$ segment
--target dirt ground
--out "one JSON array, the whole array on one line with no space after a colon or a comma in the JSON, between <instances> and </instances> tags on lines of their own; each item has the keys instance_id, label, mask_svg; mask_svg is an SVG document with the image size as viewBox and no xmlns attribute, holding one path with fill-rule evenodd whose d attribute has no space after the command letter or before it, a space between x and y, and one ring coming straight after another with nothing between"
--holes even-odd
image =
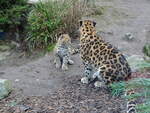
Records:
<instances>
[{"instance_id":1,"label":"dirt ground","mask_svg":"<svg viewBox=\"0 0 150 113\"><path fill-rule=\"evenodd\" d=\"M50 53L43 56L35 59L29 58L21 58L17 56L6 60L1 63L0 68L0 78L5 78L11 80L15 89L11 95L7 98L0 102L0 107L4 107L8 108L4 110L0 110L0 112L5 113L12 113L16 112L21 113L16 107L10 107L10 103L16 102L18 106L19 105L25 105L31 107L26 110L28 113L124 113L124 101L119 98L115 98L110 96L109 92L104 89L100 90L95 89L92 85L88 86L82 85L79 80L82 75L83 71L83 66L80 59L79 54L73 55L72 58L75 62L75 64L70 66L68 71L63 71L55 69L53 62L54 59L52 53ZM97 29L98 33L115 46L119 48L126 55L131 55L135 54L139 55L143 55L142 50L143 45L149 40L150 28L150 0L96 0L96 4L101 10L101 6L104 12L103 15L97 15L85 17L93 20L97 22ZM127 33L131 33L134 37L133 41L128 41L123 39L123 36ZM77 42L75 40L74 44L77 44ZM22 109L27 107L22 106Z\"/></svg>"}]
</instances>

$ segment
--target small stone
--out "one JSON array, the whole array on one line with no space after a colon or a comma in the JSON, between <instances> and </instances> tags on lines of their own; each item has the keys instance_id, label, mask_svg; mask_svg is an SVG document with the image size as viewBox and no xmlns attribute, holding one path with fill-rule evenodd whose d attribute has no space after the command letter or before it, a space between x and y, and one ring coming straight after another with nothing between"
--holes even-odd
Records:
<instances>
[{"instance_id":1,"label":"small stone","mask_svg":"<svg viewBox=\"0 0 150 113\"><path fill-rule=\"evenodd\" d=\"M49 111L50 110L55 109L51 106L48 106Z\"/></svg>"},{"instance_id":2,"label":"small stone","mask_svg":"<svg viewBox=\"0 0 150 113\"><path fill-rule=\"evenodd\" d=\"M130 33L126 33L124 37L122 38L128 41L130 41L134 40L134 38L132 34Z\"/></svg>"},{"instance_id":3,"label":"small stone","mask_svg":"<svg viewBox=\"0 0 150 113\"><path fill-rule=\"evenodd\" d=\"M40 73L40 71L36 71L36 73Z\"/></svg>"},{"instance_id":4,"label":"small stone","mask_svg":"<svg viewBox=\"0 0 150 113\"><path fill-rule=\"evenodd\" d=\"M22 111L26 111L30 109L30 108L31 107L22 105L21 107L20 105L20 110Z\"/></svg>"},{"instance_id":5,"label":"small stone","mask_svg":"<svg viewBox=\"0 0 150 113\"><path fill-rule=\"evenodd\" d=\"M15 79L15 82L19 82L20 80L19 79Z\"/></svg>"},{"instance_id":6,"label":"small stone","mask_svg":"<svg viewBox=\"0 0 150 113\"><path fill-rule=\"evenodd\" d=\"M95 87L99 87L99 88L105 85L102 83L104 82L96 81L94 84Z\"/></svg>"},{"instance_id":7,"label":"small stone","mask_svg":"<svg viewBox=\"0 0 150 113\"><path fill-rule=\"evenodd\" d=\"M0 99L2 99L8 96L8 95L12 90L12 86L10 81L6 79L0 79Z\"/></svg>"},{"instance_id":8,"label":"small stone","mask_svg":"<svg viewBox=\"0 0 150 113\"><path fill-rule=\"evenodd\" d=\"M39 82L39 79L36 79L37 82Z\"/></svg>"}]
</instances>

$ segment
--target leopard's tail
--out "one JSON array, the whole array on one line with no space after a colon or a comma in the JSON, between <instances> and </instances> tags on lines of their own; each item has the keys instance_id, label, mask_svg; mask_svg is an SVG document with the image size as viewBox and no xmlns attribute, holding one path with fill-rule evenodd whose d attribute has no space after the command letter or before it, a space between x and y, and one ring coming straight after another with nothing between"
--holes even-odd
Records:
<instances>
[{"instance_id":1,"label":"leopard's tail","mask_svg":"<svg viewBox=\"0 0 150 113\"><path fill-rule=\"evenodd\" d=\"M125 113L137 113L136 108L136 100L134 99L127 99L127 105L126 109L127 107L127 112ZM125 93L126 96L130 96L136 93L135 92L134 90L130 90L126 91L126 95Z\"/></svg>"}]
</instances>

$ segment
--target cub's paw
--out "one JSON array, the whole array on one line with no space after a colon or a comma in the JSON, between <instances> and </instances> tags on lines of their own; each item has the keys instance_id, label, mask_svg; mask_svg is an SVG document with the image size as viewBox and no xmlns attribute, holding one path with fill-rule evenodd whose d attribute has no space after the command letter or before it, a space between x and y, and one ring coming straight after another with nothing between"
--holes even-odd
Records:
<instances>
[{"instance_id":1,"label":"cub's paw","mask_svg":"<svg viewBox=\"0 0 150 113\"><path fill-rule=\"evenodd\" d=\"M61 65L57 64L56 65L56 69L59 69Z\"/></svg>"},{"instance_id":2,"label":"cub's paw","mask_svg":"<svg viewBox=\"0 0 150 113\"><path fill-rule=\"evenodd\" d=\"M67 71L68 70L68 66L66 65L62 65L62 70Z\"/></svg>"},{"instance_id":3,"label":"cub's paw","mask_svg":"<svg viewBox=\"0 0 150 113\"><path fill-rule=\"evenodd\" d=\"M57 63L57 61L55 65L56 69L59 69L61 67L61 63Z\"/></svg>"},{"instance_id":4,"label":"cub's paw","mask_svg":"<svg viewBox=\"0 0 150 113\"><path fill-rule=\"evenodd\" d=\"M94 84L94 86L98 88L103 87L104 87L104 83L99 81L96 81Z\"/></svg>"},{"instance_id":5,"label":"cub's paw","mask_svg":"<svg viewBox=\"0 0 150 113\"><path fill-rule=\"evenodd\" d=\"M83 77L82 79L81 77L81 82L84 84L88 84L89 82L88 77Z\"/></svg>"},{"instance_id":6,"label":"cub's paw","mask_svg":"<svg viewBox=\"0 0 150 113\"><path fill-rule=\"evenodd\" d=\"M54 60L54 64L56 64L56 60Z\"/></svg>"},{"instance_id":7,"label":"cub's paw","mask_svg":"<svg viewBox=\"0 0 150 113\"><path fill-rule=\"evenodd\" d=\"M73 65L74 63L74 61L72 60L68 60L68 64Z\"/></svg>"}]
</instances>

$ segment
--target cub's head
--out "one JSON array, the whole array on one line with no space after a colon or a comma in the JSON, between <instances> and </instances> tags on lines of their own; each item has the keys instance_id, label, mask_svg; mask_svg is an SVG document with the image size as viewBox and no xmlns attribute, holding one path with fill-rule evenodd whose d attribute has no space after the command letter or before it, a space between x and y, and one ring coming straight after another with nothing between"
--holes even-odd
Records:
<instances>
[{"instance_id":1,"label":"cub's head","mask_svg":"<svg viewBox=\"0 0 150 113\"><path fill-rule=\"evenodd\" d=\"M61 44L71 44L71 39L69 35L67 34L58 34L60 35L58 39L58 43Z\"/></svg>"},{"instance_id":2,"label":"cub's head","mask_svg":"<svg viewBox=\"0 0 150 113\"><path fill-rule=\"evenodd\" d=\"M95 33L95 30L96 22L89 20L83 20L82 22L82 20L79 22L80 26L80 30L79 28L80 32L81 35L90 34L88 35Z\"/></svg>"}]
</instances>

